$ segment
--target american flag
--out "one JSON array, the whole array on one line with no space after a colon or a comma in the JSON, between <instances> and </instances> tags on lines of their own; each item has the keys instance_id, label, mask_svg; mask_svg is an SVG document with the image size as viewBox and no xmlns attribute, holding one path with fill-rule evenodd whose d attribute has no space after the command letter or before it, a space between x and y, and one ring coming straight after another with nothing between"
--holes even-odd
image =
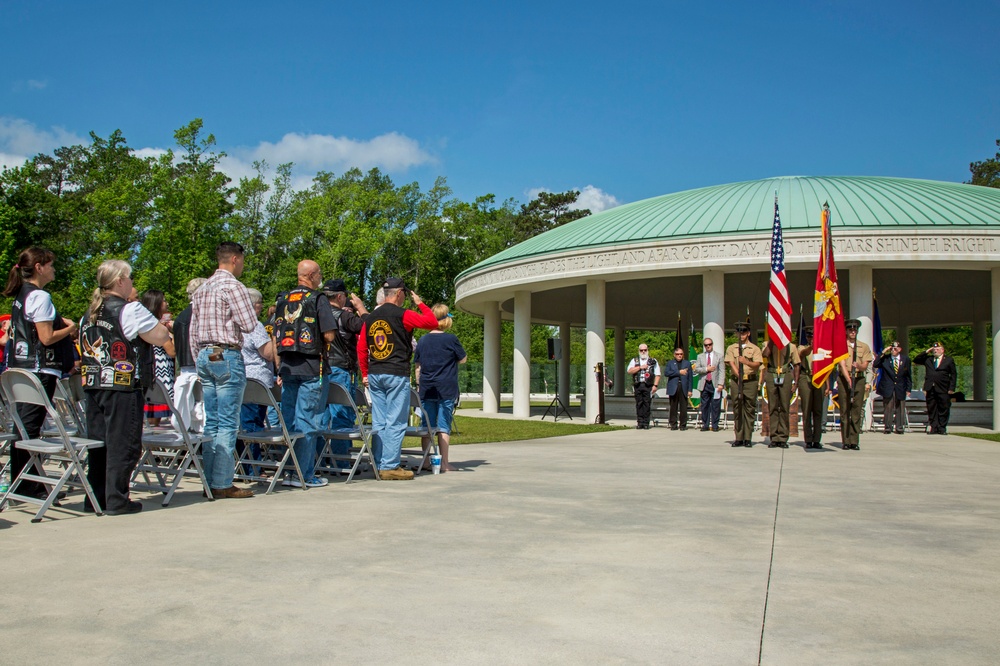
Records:
<instances>
[{"instance_id":1,"label":"american flag","mask_svg":"<svg viewBox=\"0 0 1000 666\"><path fill-rule=\"evenodd\" d=\"M775 197L774 219L771 248L771 266L767 328L769 337L780 347L784 347L788 345L791 339L791 330L790 325L791 307L784 265L784 252L777 197Z\"/></svg>"}]
</instances>

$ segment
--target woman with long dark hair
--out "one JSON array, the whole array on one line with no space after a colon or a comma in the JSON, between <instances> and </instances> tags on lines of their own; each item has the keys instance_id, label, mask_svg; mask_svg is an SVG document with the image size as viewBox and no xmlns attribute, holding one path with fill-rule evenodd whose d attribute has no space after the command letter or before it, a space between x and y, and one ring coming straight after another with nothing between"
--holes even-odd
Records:
<instances>
[{"instance_id":1,"label":"woman with long dark hair","mask_svg":"<svg viewBox=\"0 0 1000 666\"><path fill-rule=\"evenodd\" d=\"M11 269L4 295L14 297L9 330L11 352L7 360L8 367L23 369L36 374L51 400L66 361L63 341L75 335L78 327L74 322L58 315L50 295L44 287L54 280L56 274L54 253L44 248L30 247L20 254L17 264ZM16 409L29 438L38 438L46 415L45 409L39 406L18 404ZM16 478L30 458L29 454L16 447L11 447L11 483ZM18 488L20 494L45 497L48 491L44 485L34 482L24 482Z\"/></svg>"},{"instance_id":2,"label":"woman with long dark hair","mask_svg":"<svg viewBox=\"0 0 1000 666\"><path fill-rule=\"evenodd\" d=\"M172 401L175 376L175 365L174 360L176 353L172 338L162 346L152 346L154 377L162 382L167 389L168 395ZM167 329L171 331L171 318L168 304L162 291L152 289L145 291L140 301ZM163 404L146 403L145 413L149 426L159 426L162 418L169 418L171 414L169 405Z\"/></svg>"}]
</instances>

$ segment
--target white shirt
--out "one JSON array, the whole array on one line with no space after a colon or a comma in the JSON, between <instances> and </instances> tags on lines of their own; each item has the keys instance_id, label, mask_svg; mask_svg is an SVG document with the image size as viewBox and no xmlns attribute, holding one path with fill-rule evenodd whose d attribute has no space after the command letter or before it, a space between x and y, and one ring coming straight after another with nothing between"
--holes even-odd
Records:
<instances>
[{"instance_id":1,"label":"white shirt","mask_svg":"<svg viewBox=\"0 0 1000 666\"><path fill-rule=\"evenodd\" d=\"M131 341L135 339L139 334L148 332L154 328L159 323L155 316L140 302L132 302L126 304L122 309L120 313L120 322L126 338Z\"/></svg>"},{"instance_id":2,"label":"white shirt","mask_svg":"<svg viewBox=\"0 0 1000 666\"><path fill-rule=\"evenodd\" d=\"M273 387L274 381L273 364L265 360L260 354L259 349L268 343L270 339L263 324L259 320L253 331L243 336L243 342L241 350L245 367L245 374L248 379L255 379L262 382L266 387Z\"/></svg>"}]
</instances>

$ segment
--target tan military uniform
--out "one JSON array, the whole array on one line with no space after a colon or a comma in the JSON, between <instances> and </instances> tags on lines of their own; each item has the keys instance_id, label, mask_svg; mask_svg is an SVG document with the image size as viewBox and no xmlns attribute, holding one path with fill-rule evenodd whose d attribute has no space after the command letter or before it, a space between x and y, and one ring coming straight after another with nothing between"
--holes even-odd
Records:
<instances>
[{"instance_id":1,"label":"tan military uniform","mask_svg":"<svg viewBox=\"0 0 1000 666\"><path fill-rule=\"evenodd\" d=\"M781 348L771 345L769 350L767 367L763 374L768 401L768 418L771 445L786 445L789 438L789 418L792 387L794 377L792 371L794 364L793 360L794 348ZM779 355L782 359L779 365Z\"/></svg>"},{"instance_id":2,"label":"tan military uniform","mask_svg":"<svg viewBox=\"0 0 1000 666\"><path fill-rule=\"evenodd\" d=\"M825 383L818 388L812 386L812 346L798 346L795 350L793 362L799 366L798 393L800 401L800 409L803 419L804 439L807 445L812 444L819 448L822 436L822 430L826 415L823 410L825 389Z\"/></svg>"},{"instance_id":3,"label":"tan military uniform","mask_svg":"<svg viewBox=\"0 0 1000 666\"><path fill-rule=\"evenodd\" d=\"M733 409L736 440L750 442L756 417L757 398L759 382L759 369L752 369L742 364L743 380L742 395L739 389L737 376L732 376L730 380L730 393ZM749 360L762 363L763 357L760 348L750 342L743 344L743 356ZM731 373L730 362L735 364L739 351L739 343L734 343L728 347L724 359Z\"/></svg>"},{"instance_id":4,"label":"tan military uniform","mask_svg":"<svg viewBox=\"0 0 1000 666\"><path fill-rule=\"evenodd\" d=\"M852 390L838 363L839 384L838 391L838 402L840 406L842 445L847 446L859 446L859 437L862 426L867 371L856 370L853 378L854 384L852 401ZM874 360L874 356L870 347L865 342L857 341L856 359L853 345L848 341L848 356L845 362L849 368L853 362L871 364Z\"/></svg>"}]
</instances>

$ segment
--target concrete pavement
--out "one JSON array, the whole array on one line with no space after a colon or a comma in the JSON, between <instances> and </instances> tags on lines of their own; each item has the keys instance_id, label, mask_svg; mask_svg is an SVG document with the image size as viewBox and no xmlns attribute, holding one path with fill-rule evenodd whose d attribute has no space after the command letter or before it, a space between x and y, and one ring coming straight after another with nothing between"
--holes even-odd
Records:
<instances>
[{"instance_id":1,"label":"concrete pavement","mask_svg":"<svg viewBox=\"0 0 1000 666\"><path fill-rule=\"evenodd\" d=\"M453 448L453 458L463 471L406 482L334 482L326 488L206 503L191 485L166 509L145 493L143 514L101 518L63 513L34 525L25 510L0 513L0 557L4 563L0 663L163 663L187 660L203 663L596 663L751 664L995 663L1000 655L1000 506L1000 445L958 437L865 435L861 451L729 448L727 435L659 428Z\"/></svg>"}]
</instances>

